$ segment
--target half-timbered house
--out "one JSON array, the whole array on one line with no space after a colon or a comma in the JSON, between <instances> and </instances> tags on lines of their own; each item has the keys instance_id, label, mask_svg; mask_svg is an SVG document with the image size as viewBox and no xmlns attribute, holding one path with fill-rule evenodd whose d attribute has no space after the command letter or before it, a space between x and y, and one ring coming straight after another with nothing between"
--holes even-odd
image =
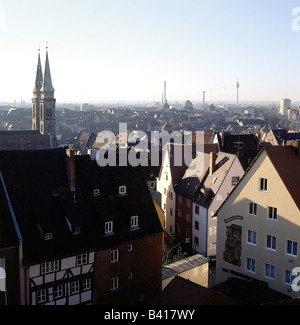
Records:
<instances>
[{"instance_id":1,"label":"half-timbered house","mask_svg":"<svg viewBox=\"0 0 300 325\"><path fill-rule=\"evenodd\" d=\"M141 168L131 167L101 167L88 156L74 156L74 151L64 148L30 151L0 151L0 167L3 190L10 205L9 215L13 220L20 247L18 255L19 269L15 271L19 276L19 303L23 305L55 305L140 303L149 301L161 291L162 228Z\"/></svg>"}]
</instances>

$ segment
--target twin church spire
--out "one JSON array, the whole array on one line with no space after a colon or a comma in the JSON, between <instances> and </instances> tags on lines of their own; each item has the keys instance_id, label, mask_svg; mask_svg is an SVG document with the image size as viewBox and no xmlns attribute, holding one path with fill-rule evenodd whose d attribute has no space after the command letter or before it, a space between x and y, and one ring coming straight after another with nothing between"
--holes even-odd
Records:
<instances>
[{"instance_id":1,"label":"twin church spire","mask_svg":"<svg viewBox=\"0 0 300 325\"><path fill-rule=\"evenodd\" d=\"M40 54L40 50L39 49L38 58L38 62L36 74L36 78L35 83L34 92L43 91L54 91L54 88L53 88L51 75L50 68L48 53L48 46L46 49L46 56L45 67L44 76L42 70Z\"/></svg>"},{"instance_id":2,"label":"twin church spire","mask_svg":"<svg viewBox=\"0 0 300 325\"><path fill-rule=\"evenodd\" d=\"M49 135L53 144L55 141L55 124L55 108L56 100L54 97L54 90L52 82L49 60L48 53L48 48L47 46L46 51L45 69L43 74L40 55L40 49L38 55L38 60L35 83L33 91L32 108L32 130L39 130L41 134Z\"/></svg>"}]
</instances>

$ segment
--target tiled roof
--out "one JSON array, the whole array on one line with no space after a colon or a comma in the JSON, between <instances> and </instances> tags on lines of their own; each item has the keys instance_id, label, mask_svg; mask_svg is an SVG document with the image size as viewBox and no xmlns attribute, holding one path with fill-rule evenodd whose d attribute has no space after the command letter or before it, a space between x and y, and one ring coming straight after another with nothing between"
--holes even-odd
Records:
<instances>
[{"instance_id":1,"label":"tiled roof","mask_svg":"<svg viewBox=\"0 0 300 325\"><path fill-rule=\"evenodd\" d=\"M106 248L142 238L156 234L162 233L162 228L147 185L144 179L143 171L139 168L131 167L101 167L88 156L75 156L76 176L76 192L71 192L67 175L66 148L31 151L0 151L0 169L2 173L23 239L24 262L28 264L35 264L40 262L93 250ZM114 221L114 236L104 236L104 225L105 221ZM130 230L130 218L133 213L139 217L139 229L135 231ZM79 236L74 236L70 230L68 221L73 225L82 226L82 231ZM119 185L127 185L127 195L119 197ZM53 239L45 242L42 233L53 232ZM94 197L92 189L100 189L100 195Z\"/></svg>"},{"instance_id":2,"label":"tiled roof","mask_svg":"<svg viewBox=\"0 0 300 325\"><path fill-rule=\"evenodd\" d=\"M156 298L152 300L152 305L170 305L174 306L185 305L191 306L200 305L237 305L238 303L213 290L197 284L193 282L183 278L179 276L175 276L166 287Z\"/></svg>"},{"instance_id":3,"label":"tiled roof","mask_svg":"<svg viewBox=\"0 0 300 325\"><path fill-rule=\"evenodd\" d=\"M300 166L300 160L296 153L294 148L291 146L276 146L272 147L267 147L264 149L267 155L270 159L278 174L282 180L297 206L300 210L300 172L299 174Z\"/></svg>"}]
</instances>

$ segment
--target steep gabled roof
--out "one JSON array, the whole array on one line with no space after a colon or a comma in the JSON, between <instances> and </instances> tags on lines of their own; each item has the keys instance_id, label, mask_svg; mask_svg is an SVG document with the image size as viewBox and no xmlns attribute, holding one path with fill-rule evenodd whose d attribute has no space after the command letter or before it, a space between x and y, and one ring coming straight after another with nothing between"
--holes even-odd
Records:
<instances>
[{"instance_id":1,"label":"steep gabled roof","mask_svg":"<svg viewBox=\"0 0 300 325\"><path fill-rule=\"evenodd\" d=\"M67 175L66 148L30 151L0 151L0 168L23 240L23 255L25 264L36 264L45 261L110 247L162 233L162 228L150 193L141 168L131 167L101 167L88 156L75 156L76 180L76 192L71 192ZM105 229L104 225L106 221L114 221L113 236L105 236ZM134 215L138 215L139 229L132 232L130 225L130 217ZM127 195L119 196L119 185L127 185ZM79 226L83 229L78 236L73 234L70 226ZM47 233L53 233L53 239L47 241L42 237ZM5 200L0 207L0 246L1 244L1 209L5 208ZM95 197L92 191L96 188L100 190L100 195ZM2 200L0 196L0 204Z\"/></svg>"},{"instance_id":2,"label":"steep gabled roof","mask_svg":"<svg viewBox=\"0 0 300 325\"><path fill-rule=\"evenodd\" d=\"M291 146L276 146L272 147L266 147L265 151L267 155L271 161L277 172L289 192L295 203L300 211L300 172L299 174L300 166L300 160L296 153L294 148Z\"/></svg>"},{"instance_id":3,"label":"steep gabled roof","mask_svg":"<svg viewBox=\"0 0 300 325\"><path fill-rule=\"evenodd\" d=\"M262 148L260 152L241 178L239 183L234 187L231 193L225 200L218 209L215 214L217 216L218 212L239 187L239 185L243 179L247 176L248 172L256 162L261 155L265 152L269 158L274 167L290 194L298 208L300 211L300 173L298 172L300 169L300 160L296 152L296 149L292 146L276 146L272 147L266 147Z\"/></svg>"}]
</instances>

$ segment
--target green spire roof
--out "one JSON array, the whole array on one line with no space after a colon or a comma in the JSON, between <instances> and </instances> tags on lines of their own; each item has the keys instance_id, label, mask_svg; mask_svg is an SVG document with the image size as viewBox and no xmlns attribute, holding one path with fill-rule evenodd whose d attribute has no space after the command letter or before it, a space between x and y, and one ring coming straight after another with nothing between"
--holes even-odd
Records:
<instances>
[{"instance_id":1,"label":"green spire roof","mask_svg":"<svg viewBox=\"0 0 300 325\"><path fill-rule=\"evenodd\" d=\"M43 84L41 90L42 91L54 91L53 85L52 84L50 68L48 54L48 49L47 47L46 56L45 69L44 73Z\"/></svg>"},{"instance_id":2,"label":"green spire roof","mask_svg":"<svg viewBox=\"0 0 300 325\"><path fill-rule=\"evenodd\" d=\"M40 52L39 50L38 57L38 62L36 75L35 86L33 91L36 92L40 91L41 88L43 83L43 76L41 63L40 56Z\"/></svg>"}]
</instances>

